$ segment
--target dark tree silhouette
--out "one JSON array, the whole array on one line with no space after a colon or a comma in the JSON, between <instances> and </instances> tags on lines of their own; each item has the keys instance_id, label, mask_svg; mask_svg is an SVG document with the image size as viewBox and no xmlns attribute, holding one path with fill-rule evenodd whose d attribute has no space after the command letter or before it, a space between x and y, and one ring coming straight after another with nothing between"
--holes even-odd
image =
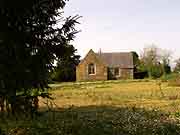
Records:
<instances>
[{"instance_id":1,"label":"dark tree silhouette","mask_svg":"<svg viewBox=\"0 0 180 135\"><path fill-rule=\"evenodd\" d=\"M133 57L133 62L135 70L136 73L138 67L140 63L139 56L137 53L138 52L133 51L131 52Z\"/></svg>"},{"instance_id":2,"label":"dark tree silhouette","mask_svg":"<svg viewBox=\"0 0 180 135\"><path fill-rule=\"evenodd\" d=\"M79 64L80 60L79 61L80 57L80 56L76 54L76 50L73 45L67 45L67 47L64 52L65 52L64 55L65 53L64 57L58 59L57 64L57 65L54 71L53 70L52 79L53 81L66 82L75 81L76 79L76 66Z\"/></svg>"},{"instance_id":3,"label":"dark tree silhouette","mask_svg":"<svg viewBox=\"0 0 180 135\"><path fill-rule=\"evenodd\" d=\"M55 59L59 59L65 55L64 52L66 46L70 41L74 39L75 35L78 31L76 31L74 27L77 22L79 16L71 17L64 19L62 13L64 7L66 3L66 0L16 0L12 1L8 0L1 1L0 16L0 83L0 87L1 107L3 107L4 101L6 101L7 110L11 110L14 114L17 110L17 106L24 106L20 108L32 108L35 104L38 96L48 97L48 93L45 93L46 88L48 88L48 83L49 73L53 68L53 64ZM32 95L32 90L35 91ZM0 109L4 111L4 108Z\"/></svg>"}]
</instances>

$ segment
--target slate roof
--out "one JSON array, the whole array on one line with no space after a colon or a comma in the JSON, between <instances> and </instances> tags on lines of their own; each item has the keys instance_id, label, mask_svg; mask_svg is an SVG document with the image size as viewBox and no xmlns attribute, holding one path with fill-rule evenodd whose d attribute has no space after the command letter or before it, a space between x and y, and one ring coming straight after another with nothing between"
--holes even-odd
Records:
<instances>
[{"instance_id":1,"label":"slate roof","mask_svg":"<svg viewBox=\"0 0 180 135\"><path fill-rule=\"evenodd\" d=\"M102 59L105 64L109 67L113 67L128 68L134 68L133 63L133 57L132 53L128 52L118 52L116 53L96 53L97 57L98 55L100 59Z\"/></svg>"}]
</instances>

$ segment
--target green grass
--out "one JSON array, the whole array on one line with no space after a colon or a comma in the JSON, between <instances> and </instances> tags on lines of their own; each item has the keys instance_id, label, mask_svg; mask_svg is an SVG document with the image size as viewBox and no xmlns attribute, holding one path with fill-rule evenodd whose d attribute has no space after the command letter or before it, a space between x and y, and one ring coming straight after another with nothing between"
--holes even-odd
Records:
<instances>
[{"instance_id":1,"label":"green grass","mask_svg":"<svg viewBox=\"0 0 180 135\"><path fill-rule=\"evenodd\" d=\"M8 132L14 135L178 135L180 131L179 121L171 119L169 115L156 110L148 111L144 109L135 108L131 108L127 107L127 108L108 106L88 106L86 107L73 107L66 109L61 109L57 111L53 112L47 112L43 114L35 120L17 120L19 121L12 120L0 121L2 123L3 123L0 127L6 132Z\"/></svg>"},{"instance_id":2,"label":"green grass","mask_svg":"<svg viewBox=\"0 0 180 135\"><path fill-rule=\"evenodd\" d=\"M170 87L167 82L159 83L159 81L149 80L125 80L121 81L108 81L90 82L68 83L53 84L50 92L54 98L54 108L52 111L48 111L45 105L43 104L44 100L40 100L41 111L41 115L32 121L25 118L20 118L17 120L8 118L0 121L0 127L4 132L13 134L14 135L81 135L176 135L180 134L180 97L179 93L180 89L179 87Z\"/></svg>"}]
</instances>

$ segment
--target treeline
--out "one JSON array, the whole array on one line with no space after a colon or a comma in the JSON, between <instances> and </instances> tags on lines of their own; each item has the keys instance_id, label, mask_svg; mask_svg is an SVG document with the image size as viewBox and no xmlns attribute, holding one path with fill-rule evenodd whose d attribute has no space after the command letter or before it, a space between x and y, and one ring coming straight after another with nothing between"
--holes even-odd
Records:
<instances>
[{"instance_id":1,"label":"treeline","mask_svg":"<svg viewBox=\"0 0 180 135\"><path fill-rule=\"evenodd\" d=\"M174 62L177 63L173 69L171 65L173 63L172 58L172 53L170 50L159 48L155 45L153 44L148 46L147 46L143 49L141 53L139 54L136 52L132 52L134 61L134 68L135 66L134 75L135 79L151 78L152 79L160 78L160 77L168 75L172 73L176 73L180 72L180 58ZM80 56L78 55L77 54L76 50L73 45L66 45L67 48L65 49L63 57L60 58L56 60L56 65L54 69L51 73L51 77L50 80L53 81L63 82L76 81L76 66L79 64L80 60Z\"/></svg>"},{"instance_id":2,"label":"treeline","mask_svg":"<svg viewBox=\"0 0 180 135\"><path fill-rule=\"evenodd\" d=\"M136 52L132 52L134 57L135 74L135 78L140 79L147 77L150 78L154 79L171 74L172 73L177 73L179 70L180 72L180 59L176 60L176 65L174 69L173 70L171 65L173 61L172 60L172 52L168 50L160 48L159 48L155 45L152 45L145 47L139 56Z\"/></svg>"}]
</instances>

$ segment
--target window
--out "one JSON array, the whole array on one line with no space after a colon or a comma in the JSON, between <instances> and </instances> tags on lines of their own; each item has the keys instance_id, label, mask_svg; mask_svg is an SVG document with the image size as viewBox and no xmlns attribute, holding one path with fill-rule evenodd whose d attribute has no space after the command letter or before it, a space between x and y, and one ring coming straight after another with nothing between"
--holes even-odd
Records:
<instances>
[{"instance_id":1,"label":"window","mask_svg":"<svg viewBox=\"0 0 180 135\"><path fill-rule=\"evenodd\" d=\"M115 76L119 76L119 68L115 68L114 70L114 74Z\"/></svg>"},{"instance_id":2,"label":"window","mask_svg":"<svg viewBox=\"0 0 180 135\"><path fill-rule=\"evenodd\" d=\"M94 74L95 74L95 64L92 64L92 63L88 65L88 74L91 74L89 75Z\"/></svg>"}]
</instances>

